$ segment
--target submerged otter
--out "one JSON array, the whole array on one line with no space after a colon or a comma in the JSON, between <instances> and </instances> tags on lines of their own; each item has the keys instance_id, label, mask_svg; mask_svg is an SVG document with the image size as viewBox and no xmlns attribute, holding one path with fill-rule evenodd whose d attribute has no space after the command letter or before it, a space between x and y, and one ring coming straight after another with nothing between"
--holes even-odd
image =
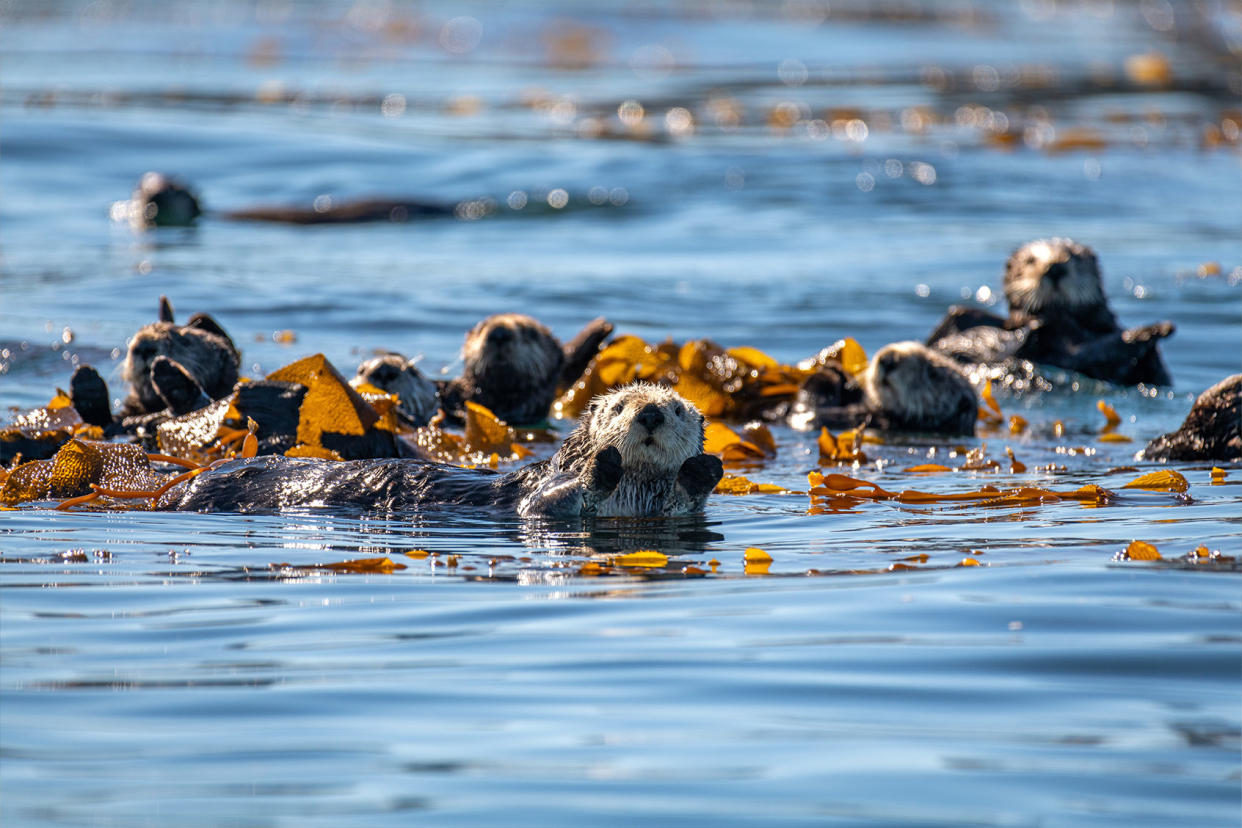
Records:
<instances>
[{"instance_id":1,"label":"submerged otter","mask_svg":"<svg viewBox=\"0 0 1242 828\"><path fill-rule=\"evenodd\" d=\"M463 372L461 376L441 386L441 406L451 420L461 419L466 401L482 404L507 423L521 425L537 423L545 419L559 388L568 386L577 380L606 337L612 332L613 326L601 317L593 320L564 347L547 328L532 317L514 313L492 315L481 321L467 333L462 350Z\"/></svg>"},{"instance_id":2,"label":"submerged otter","mask_svg":"<svg viewBox=\"0 0 1242 828\"><path fill-rule=\"evenodd\" d=\"M309 461L274 456L238 461L201 475L169 492L159 503L164 508L204 511L270 511L299 506L336 506L378 510L396 510L438 505L492 507L528 516L567 518L595 516L675 516L698 512L724 473L719 459L703 453L704 418L692 405L668 388L637 384L594 398L574 429L552 457L506 474L417 460Z\"/></svg>"},{"instance_id":3,"label":"submerged otter","mask_svg":"<svg viewBox=\"0 0 1242 828\"><path fill-rule=\"evenodd\" d=\"M1125 330L1120 327L1104 295L1097 257L1092 248L1063 237L1028 242L1009 256L1004 277L1004 289L1009 308L1009 317L1002 318L979 309L954 305L926 343L962 363L991 365L1008 361L1026 361L1063 368L1121 385L1167 385L1172 383L1156 343L1175 332L1172 323L1166 322Z\"/></svg>"},{"instance_id":4,"label":"submerged otter","mask_svg":"<svg viewBox=\"0 0 1242 828\"><path fill-rule=\"evenodd\" d=\"M956 363L916 342L907 341L889 344L877 351L857 380L835 362L828 363L800 387L790 418L791 425L800 428L814 427L849 428L864 426L884 431L927 432L966 436L973 435L978 409L978 398L969 380Z\"/></svg>"},{"instance_id":5,"label":"submerged otter","mask_svg":"<svg viewBox=\"0 0 1242 828\"><path fill-rule=\"evenodd\" d=\"M1234 374L1217 383L1199 395L1182 425L1175 431L1158 437L1151 441L1141 453L1142 460L1198 461L1203 460L1242 461L1242 374Z\"/></svg>"},{"instance_id":6,"label":"submerged otter","mask_svg":"<svg viewBox=\"0 0 1242 828\"><path fill-rule=\"evenodd\" d=\"M175 415L185 413L231 393L238 380L240 355L231 339L213 318L205 314L195 314L184 326L174 323L173 310L166 297L161 297L159 320L140 329L130 341L123 369L123 376L132 388L122 406L122 415L127 418L171 410Z\"/></svg>"},{"instance_id":7,"label":"submerged otter","mask_svg":"<svg viewBox=\"0 0 1242 828\"><path fill-rule=\"evenodd\" d=\"M336 201L325 195L317 197L310 205L263 205L228 211L207 211L189 185L175 177L156 172L149 172L143 175L129 200L112 204L111 215L117 221L127 221L136 229L193 226L201 216L214 216L229 220L302 225L347 224L378 222L402 223L416 220L457 218L474 221L506 210L500 201L490 198L469 199L458 202L441 202L422 199L375 197ZM534 200L527 204L524 196L519 204L513 204L511 210L540 213ZM548 203L546 211L559 212L567 205ZM592 200L591 205L602 206L601 202Z\"/></svg>"},{"instance_id":8,"label":"submerged otter","mask_svg":"<svg viewBox=\"0 0 1242 828\"><path fill-rule=\"evenodd\" d=\"M425 377L414 362L397 353L388 353L365 361L358 367L356 376L349 383L356 388L365 383L397 396L398 400L397 415L403 424L413 428L417 428L427 425L437 412L439 401L436 384Z\"/></svg>"}]
</instances>

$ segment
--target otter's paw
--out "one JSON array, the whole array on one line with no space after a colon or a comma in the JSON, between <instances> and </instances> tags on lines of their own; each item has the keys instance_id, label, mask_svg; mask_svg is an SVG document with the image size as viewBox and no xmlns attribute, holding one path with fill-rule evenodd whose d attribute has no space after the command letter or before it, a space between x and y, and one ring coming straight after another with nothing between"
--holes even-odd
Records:
<instances>
[{"instance_id":1,"label":"otter's paw","mask_svg":"<svg viewBox=\"0 0 1242 828\"><path fill-rule=\"evenodd\" d=\"M723 476L723 465L721 459L712 455L702 454L688 458L682 465L678 474L678 483L692 496L699 496L709 494L716 486Z\"/></svg>"},{"instance_id":2,"label":"otter's paw","mask_svg":"<svg viewBox=\"0 0 1242 828\"><path fill-rule=\"evenodd\" d=\"M161 354L151 363L151 380L156 392L174 416L179 416L205 406L211 401L197 381L182 364Z\"/></svg>"},{"instance_id":3,"label":"otter's paw","mask_svg":"<svg viewBox=\"0 0 1242 828\"><path fill-rule=\"evenodd\" d=\"M590 488L595 492L606 496L614 490L620 482L623 474L622 459L619 450L615 447L609 446L596 454L591 473Z\"/></svg>"}]
</instances>

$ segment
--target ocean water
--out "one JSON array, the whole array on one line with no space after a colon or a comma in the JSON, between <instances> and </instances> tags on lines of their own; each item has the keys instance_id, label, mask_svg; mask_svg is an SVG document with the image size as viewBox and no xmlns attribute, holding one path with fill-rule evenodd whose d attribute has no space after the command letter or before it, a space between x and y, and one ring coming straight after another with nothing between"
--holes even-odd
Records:
<instances>
[{"instance_id":1,"label":"ocean water","mask_svg":"<svg viewBox=\"0 0 1242 828\"><path fill-rule=\"evenodd\" d=\"M181 317L207 310L236 338L253 377L319 351L346 373L378 348L422 356L426 371L453 375L464 331L491 312L526 311L567 339L595 315L652 341L706 337L795 362L848 335L872 352L889 341L925 338L953 302L997 306L1004 258L1023 240L1067 234L1097 249L1111 302L1123 324L1176 323L1163 349L1172 389L1121 389L1067 377L1051 392L996 397L1031 427L964 440L891 439L848 473L889 488L951 493L991 485L1072 489L1091 482L1120 493L1108 507L866 503L840 511L803 493L819 459L813 435L776 427L777 457L739 472L793 493L711 498L701 519L568 525L447 511L383 517L311 510L276 516L0 511L0 823L11 826L559 825L1237 825L1242 804L1242 603L1237 566L1184 559L1197 545L1238 556L1242 468L1214 484L1209 463L1172 465L1191 483L1187 497L1120 487L1153 465L1133 458L1146 441L1180 424L1196 394L1239 367L1242 346L1242 209L1239 168L1241 18L1228 2L572 3L224 2L0 2L0 406L21 409L44 404L80 361L97 365L119 398L124 344L167 294ZM498 206L487 218L299 228L228 221L228 209L378 195ZM108 214L149 168L191 181L210 211L196 228L137 232ZM1000 469L916 476L903 470L925 461L961 466L959 443L1001 461ZM380 556L405 566L389 574L336 572L322 565ZM666 567L587 567L642 548L666 554ZM1102 398L1118 411L1128 443L1100 441ZM1137 538L1157 545L1163 561L1116 559ZM743 560L749 546L772 555L766 573ZM1007 446L1030 470L1009 472Z\"/></svg>"}]
</instances>

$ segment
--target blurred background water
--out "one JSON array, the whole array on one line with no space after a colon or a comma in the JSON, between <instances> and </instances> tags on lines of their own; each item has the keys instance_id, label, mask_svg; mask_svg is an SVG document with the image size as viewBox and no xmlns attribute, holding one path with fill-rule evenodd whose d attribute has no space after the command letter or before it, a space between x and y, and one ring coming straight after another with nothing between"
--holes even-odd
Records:
<instances>
[{"instance_id":1,"label":"blurred background water","mask_svg":"<svg viewBox=\"0 0 1242 828\"><path fill-rule=\"evenodd\" d=\"M252 376L321 350L346 374L377 347L423 355L423 368L454 374L463 332L489 312L530 312L566 338L597 314L647 339L706 337L796 361L847 335L872 351L891 340L924 338L952 302L997 305L1003 260L1026 239L1069 234L1098 250L1112 303L1122 323L1176 322L1163 351L1176 385L1154 392L1089 384L999 401L1033 422L1026 435L989 437L993 455L1008 445L1034 470L909 477L901 469L951 447L917 440L874 448L879 463L854 472L885 485L953 492L982 484L1120 487L1143 442L1178 425L1195 394L1239 367L1242 201L1238 200L1242 15L1236 3L1100 0L658 3L221 2L0 2L0 406L41 406L80 361L97 365L120 397L124 343L167 293L181 314L209 311L235 336ZM1182 464L1193 502L1136 492L1109 507L915 508L882 503L810 515L806 495L715 496L701 521L568 527L447 513L385 518L310 512L277 516L0 512L0 818L7 825L177 825L631 824L1238 824L1241 619L1237 573L1179 563L1198 544L1238 554L1238 472L1211 486L1207 464ZM457 203L458 219L297 228L227 221L222 210L379 195ZM193 184L211 213L194 229L137 233L108 214L148 168L177 174ZM797 489L817 462L813 436L780 428L778 458L747 475ZM670 565L645 574L581 577L582 563L646 547L670 555ZM407 566L390 574L337 574L316 565L382 555ZM1118 409L1129 444L1098 442L1100 397ZM1165 563L1113 562L1113 555L1136 537L1160 546ZM741 554L754 545L773 555L768 577L747 576Z\"/></svg>"}]
</instances>

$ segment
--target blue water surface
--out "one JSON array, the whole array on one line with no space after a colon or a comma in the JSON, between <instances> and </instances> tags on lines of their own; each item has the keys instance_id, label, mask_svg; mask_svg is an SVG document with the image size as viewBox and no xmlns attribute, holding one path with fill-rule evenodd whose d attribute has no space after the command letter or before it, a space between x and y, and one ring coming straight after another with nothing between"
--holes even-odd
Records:
<instances>
[{"instance_id":1,"label":"blue water surface","mask_svg":"<svg viewBox=\"0 0 1242 828\"><path fill-rule=\"evenodd\" d=\"M1120 494L1109 507L867 503L836 512L800 493L711 498L701 519L562 525L460 513L372 516L310 510L276 516L0 511L0 822L7 826L768 825L1237 825L1242 777L1242 602L1236 565L1185 560L1197 546L1238 556L1242 468L1213 485L1210 463L1174 464L1190 483L1188 498L1121 487L1153 465L1134 458L1146 441L1179 425L1195 395L1239 367L1242 344L1238 11L1225 3L344 3L224 2L209 4L0 2L4 67L0 103L0 406L42 406L81 361L97 365L119 399L125 342L168 295L181 316L207 310L236 338L251 377L320 351L345 373L378 348L419 355L430 374L454 374L463 333L490 312L530 312L566 339L596 315L651 341L705 337L795 362L848 335L871 353L890 341L925 338L953 302L1003 309L999 278L1008 253L1027 239L1068 234L1096 248L1112 305L1125 325L1171 319L1178 332L1162 346L1174 387L1130 390L1068 377L1049 393L996 393L1003 410L1031 422L1020 436L1000 430L964 441L893 438L848 473L899 491L1097 484ZM294 228L228 221L221 210L376 195L500 205L487 219ZM137 232L108 214L149 168L190 180L211 212L195 228ZM814 435L776 427L777 458L739 472L802 493L819 461ZM998 469L914 477L902 470L922 462L962 465L959 442L1002 461ZM646 548L669 556L667 567L594 571L589 565ZM380 556L405 566L389 574L338 573L320 565ZM1117 409L1128 444L1100 441L1100 398ZM1137 538L1158 546L1161 562L1115 560ZM772 555L765 575L743 561L749 546ZM1029 470L1010 472L1006 446Z\"/></svg>"}]
</instances>

